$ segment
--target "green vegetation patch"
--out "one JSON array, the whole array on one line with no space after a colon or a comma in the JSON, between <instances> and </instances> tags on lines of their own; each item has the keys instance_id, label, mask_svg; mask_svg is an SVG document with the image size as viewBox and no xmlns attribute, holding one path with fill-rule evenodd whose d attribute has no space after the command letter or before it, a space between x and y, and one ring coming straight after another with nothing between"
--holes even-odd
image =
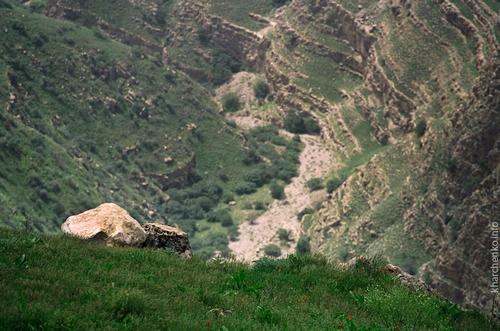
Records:
<instances>
[{"instance_id":1,"label":"green vegetation patch","mask_svg":"<svg viewBox=\"0 0 500 331\"><path fill-rule=\"evenodd\" d=\"M251 30L257 31L265 27L265 24L259 22L249 16L250 13L266 16L272 12L275 9L287 3L289 1L279 0L256 0L252 1L242 0L213 0L213 9L214 13L225 18L235 24L240 25Z\"/></svg>"},{"instance_id":2,"label":"green vegetation patch","mask_svg":"<svg viewBox=\"0 0 500 331\"><path fill-rule=\"evenodd\" d=\"M343 271L320 258L292 256L285 260L260 260L253 267L235 263L207 263L198 259L184 260L161 250L117 249L93 245L60 236L36 236L31 234L0 230L0 324L4 330L33 329L66 330L120 329L175 330L284 330L323 330L343 328L371 330L399 329L404 330L496 330L499 326L474 312L464 312L448 302L432 295L406 287L382 271L382 262L358 263L349 270Z\"/></svg>"}]
</instances>

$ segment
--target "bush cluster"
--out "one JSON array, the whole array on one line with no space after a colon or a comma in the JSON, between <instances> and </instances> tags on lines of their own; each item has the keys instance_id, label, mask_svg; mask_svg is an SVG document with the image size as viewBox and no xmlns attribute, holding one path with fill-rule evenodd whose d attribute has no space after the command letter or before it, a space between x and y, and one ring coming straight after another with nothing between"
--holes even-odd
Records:
<instances>
[{"instance_id":1,"label":"bush cluster","mask_svg":"<svg viewBox=\"0 0 500 331\"><path fill-rule=\"evenodd\" d=\"M268 84L264 81L262 80L258 80L254 85L253 90L254 88L254 94L257 99L262 100L267 98L270 93L270 89Z\"/></svg>"},{"instance_id":2,"label":"bush cluster","mask_svg":"<svg viewBox=\"0 0 500 331\"><path fill-rule=\"evenodd\" d=\"M310 243L308 238L304 236L301 236L298 241L296 249L296 251L298 255L302 255L309 254L311 250Z\"/></svg>"},{"instance_id":3,"label":"bush cluster","mask_svg":"<svg viewBox=\"0 0 500 331\"><path fill-rule=\"evenodd\" d=\"M427 123L425 119L419 119L417 123L415 128L415 132L417 136L418 137L422 137L425 133L427 129Z\"/></svg>"},{"instance_id":4,"label":"bush cluster","mask_svg":"<svg viewBox=\"0 0 500 331\"><path fill-rule=\"evenodd\" d=\"M230 79L233 74L238 72L241 70L242 66L241 62L227 54L227 53L221 50L217 50L213 55L211 71L212 73L212 81L214 85L219 86L225 83Z\"/></svg>"},{"instance_id":5,"label":"bush cluster","mask_svg":"<svg viewBox=\"0 0 500 331\"><path fill-rule=\"evenodd\" d=\"M335 178L328 180L326 185L326 189L328 193L332 193L333 192L342 185L344 181L338 178Z\"/></svg>"},{"instance_id":6,"label":"bush cluster","mask_svg":"<svg viewBox=\"0 0 500 331\"><path fill-rule=\"evenodd\" d=\"M207 221L213 223L221 223L221 225L225 227L229 227L233 225L234 223L233 219L231 215L228 210L222 209L224 210L219 210L213 211L208 214Z\"/></svg>"},{"instance_id":7,"label":"bush cluster","mask_svg":"<svg viewBox=\"0 0 500 331\"><path fill-rule=\"evenodd\" d=\"M196 183L192 186L184 189L171 189L167 191L171 199L165 204L165 211L169 217L177 220L182 219L204 219L208 214L220 201L224 193L222 188L218 185L214 183Z\"/></svg>"},{"instance_id":8,"label":"bush cluster","mask_svg":"<svg viewBox=\"0 0 500 331\"><path fill-rule=\"evenodd\" d=\"M239 111L241 106L239 97L236 93L232 92L231 92L224 95L222 100L224 112L235 112Z\"/></svg>"},{"instance_id":9,"label":"bush cluster","mask_svg":"<svg viewBox=\"0 0 500 331\"><path fill-rule=\"evenodd\" d=\"M266 246L265 245L264 252L267 256L276 257L280 257L282 253L280 247L274 244L270 244Z\"/></svg>"},{"instance_id":10,"label":"bush cluster","mask_svg":"<svg viewBox=\"0 0 500 331\"><path fill-rule=\"evenodd\" d=\"M292 133L299 134L318 134L321 132L321 128L315 119L308 114L304 112L291 111L287 115L284 120L284 125L286 130Z\"/></svg>"},{"instance_id":11,"label":"bush cluster","mask_svg":"<svg viewBox=\"0 0 500 331\"><path fill-rule=\"evenodd\" d=\"M275 182L272 182L270 186L271 195L273 198L274 199L280 200L285 198L285 194L283 186L282 186Z\"/></svg>"},{"instance_id":12,"label":"bush cluster","mask_svg":"<svg viewBox=\"0 0 500 331\"><path fill-rule=\"evenodd\" d=\"M311 179L306 182L306 186L309 190L311 192L319 190L323 188L322 178L314 178L312 179Z\"/></svg>"},{"instance_id":13,"label":"bush cluster","mask_svg":"<svg viewBox=\"0 0 500 331\"><path fill-rule=\"evenodd\" d=\"M247 133L248 142L250 147L246 152L243 163L248 166L254 165L244 176L244 182L239 184L234 190L236 194L241 195L254 193L259 188L269 183L273 180L280 180L286 183L290 182L293 177L297 176L297 170L299 155L302 147L300 141L294 139L288 140L280 135L278 128L271 126L262 126L254 129ZM276 183L270 188L274 195L280 199L284 197L283 188L278 187ZM266 163L262 162L263 159L270 160ZM278 145L281 149L276 149Z\"/></svg>"},{"instance_id":14,"label":"bush cluster","mask_svg":"<svg viewBox=\"0 0 500 331\"><path fill-rule=\"evenodd\" d=\"M283 242L287 242L291 241L291 231L282 228L278 230L278 238Z\"/></svg>"}]
</instances>

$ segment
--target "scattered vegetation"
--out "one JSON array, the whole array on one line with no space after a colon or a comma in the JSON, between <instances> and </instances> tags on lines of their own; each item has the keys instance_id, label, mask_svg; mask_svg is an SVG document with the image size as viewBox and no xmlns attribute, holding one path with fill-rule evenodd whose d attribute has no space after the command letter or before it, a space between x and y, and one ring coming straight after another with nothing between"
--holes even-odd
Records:
<instances>
[{"instance_id":1,"label":"scattered vegetation","mask_svg":"<svg viewBox=\"0 0 500 331\"><path fill-rule=\"evenodd\" d=\"M303 220L301 219L306 215L313 214L315 210L312 208L311 208L307 207L309 208L305 208L297 214L297 217L299 220Z\"/></svg>"},{"instance_id":2,"label":"scattered vegetation","mask_svg":"<svg viewBox=\"0 0 500 331\"><path fill-rule=\"evenodd\" d=\"M242 64L236 59L232 57L222 50L215 50L211 64L212 83L216 86L219 86L229 81L233 74L238 72L242 70Z\"/></svg>"},{"instance_id":3,"label":"scattered vegetation","mask_svg":"<svg viewBox=\"0 0 500 331\"><path fill-rule=\"evenodd\" d=\"M285 198L285 194L283 186L282 186L275 182L274 182L270 184L271 195L274 199L281 200Z\"/></svg>"},{"instance_id":4,"label":"scattered vegetation","mask_svg":"<svg viewBox=\"0 0 500 331\"><path fill-rule=\"evenodd\" d=\"M222 100L223 106L224 111L229 112L235 112L239 111L241 107L240 100L239 96L235 93L233 92L227 93L229 94L224 95Z\"/></svg>"},{"instance_id":5,"label":"scattered vegetation","mask_svg":"<svg viewBox=\"0 0 500 331\"><path fill-rule=\"evenodd\" d=\"M279 229L278 232L278 237L280 240L281 241L286 243L287 242L291 241L291 231L289 230L283 229Z\"/></svg>"},{"instance_id":6,"label":"scattered vegetation","mask_svg":"<svg viewBox=\"0 0 500 331\"><path fill-rule=\"evenodd\" d=\"M284 125L286 130L292 133L299 134L319 134L321 130L320 126L315 119L308 114L302 112L290 111L286 116L284 120Z\"/></svg>"},{"instance_id":7,"label":"scattered vegetation","mask_svg":"<svg viewBox=\"0 0 500 331\"><path fill-rule=\"evenodd\" d=\"M423 119L419 119L416 125L415 130L417 137L422 137L425 133L427 129L427 124L426 120L422 118Z\"/></svg>"},{"instance_id":8,"label":"scattered vegetation","mask_svg":"<svg viewBox=\"0 0 500 331\"><path fill-rule=\"evenodd\" d=\"M282 253L280 247L274 244L270 244L264 247L264 252L267 256L274 257L280 257Z\"/></svg>"},{"instance_id":9,"label":"scattered vegetation","mask_svg":"<svg viewBox=\"0 0 500 331\"><path fill-rule=\"evenodd\" d=\"M268 84L263 80L257 80L253 87L254 91L254 94L257 99L262 100L266 99L269 95L270 93L270 89Z\"/></svg>"},{"instance_id":10,"label":"scattered vegetation","mask_svg":"<svg viewBox=\"0 0 500 331\"><path fill-rule=\"evenodd\" d=\"M328 179L326 186L327 193L332 193L343 184L344 181L339 179L340 178L333 178L329 180Z\"/></svg>"},{"instance_id":11,"label":"scattered vegetation","mask_svg":"<svg viewBox=\"0 0 500 331\"><path fill-rule=\"evenodd\" d=\"M319 190L323 188L323 182L321 178L314 178L309 180L308 180L305 185L309 190L311 192Z\"/></svg>"},{"instance_id":12,"label":"scattered vegetation","mask_svg":"<svg viewBox=\"0 0 500 331\"><path fill-rule=\"evenodd\" d=\"M309 239L305 236L301 236L298 241L297 243L297 247L296 248L297 254L302 255L309 254L311 250Z\"/></svg>"}]
</instances>

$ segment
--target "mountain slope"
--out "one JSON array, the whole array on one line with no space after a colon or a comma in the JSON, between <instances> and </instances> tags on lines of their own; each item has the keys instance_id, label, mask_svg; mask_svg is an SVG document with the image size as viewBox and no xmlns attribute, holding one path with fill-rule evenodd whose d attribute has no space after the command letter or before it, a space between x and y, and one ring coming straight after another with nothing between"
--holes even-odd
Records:
<instances>
[{"instance_id":1,"label":"mountain slope","mask_svg":"<svg viewBox=\"0 0 500 331\"><path fill-rule=\"evenodd\" d=\"M362 255L381 255L419 277L456 302L490 311L495 299L489 292L489 222L495 219L498 138L493 132L498 125L497 80L500 19L497 8L489 2L477 1L306 1L296 0L263 18L247 13L268 25L266 35L271 44L258 61L271 85L284 117L288 112L299 109L310 113L320 121L324 142L329 144L334 162L324 183L330 182L330 195L312 204L300 214L303 228L311 243L313 251L343 261ZM238 17L231 13L231 5L224 1L214 1L217 14L234 23L250 27L242 16ZM245 46L253 33L247 32L248 38L240 38L240 43ZM224 30L226 26L213 24L211 30Z\"/></svg>"},{"instance_id":2,"label":"mountain slope","mask_svg":"<svg viewBox=\"0 0 500 331\"><path fill-rule=\"evenodd\" d=\"M8 166L0 192L7 224L14 227L38 214L50 220L36 223L58 225L66 214L55 210L79 210L99 199L114 200L131 206L137 219L160 218L190 231L195 249L204 256L229 255L228 242L238 240L238 230L246 247L252 246L252 257L263 255L267 244L279 245L284 254L293 253L299 240L314 252L345 262L362 255L381 255L431 285L456 303L492 313L495 297L488 294L489 271L488 224L496 217L498 200L498 82L500 19L495 1L450 0L336 0L253 1L191 0L91 1L51 0L24 4L52 18L48 19L19 8L2 9L8 19L1 90L11 112L5 131L21 142L4 141L2 152ZM321 178L312 178L316 188L302 191L308 204L294 217L297 206L285 213L289 228L277 229L274 223L264 235L253 224L260 219L272 223L273 206L287 206L287 196L274 203L268 185L293 188L299 160L303 169L316 163L299 156L301 148L300 137L286 138L277 128L289 129L297 114L320 125L316 137L331 159ZM38 67L31 54L50 59L55 55L43 49L44 39L18 24L24 14L32 20L72 30L47 33L63 56L49 65L61 68L36 86L56 86L57 103L44 105L42 98L31 107L23 86L41 74L30 69ZM71 134L43 128L47 114L59 108L70 109L76 104L78 109L109 110L95 115L102 130L114 125L125 126L123 131L98 135L81 128L90 118L63 117L68 128L85 138L70 145ZM28 147L33 131L49 137L66 160L58 162L70 168L48 174L41 185L32 175L36 164L47 172L60 157L49 149ZM221 91L234 92L247 102L239 112L222 116L216 112L222 105ZM72 173L89 192L59 188L49 181L64 173ZM99 77L85 96L98 103L88 104L77 93L87 88L68 76L73 71L83 77ZM124 139L124 132L139 144L122 145L126 160L107 143L93 148L88 143ZM268 83L272 95L258 101L247 92L257 80ZM176 191L163 175L178 170L186 185L203 178L196 185ZM121 69L98 66L102 54L107 54L112 63L125 63L135 71L123 78ZM35 203L16 207L33 190ZM62 195L70 201L61 207L53 201ZM19 87L11 73L19 71L23 80ZM238 79L250 76L246 89ZM35 159L17 157L24 150ZM79 59L62 66L69 56ZM88 169L82 172L77 162L85 163ZM244 259L245 249L233 250ZM59 88L55 81L70 82ZM291 234L281 240L279 232ZM40 108L40 115L29 113ZM91 184L98 177L102 184Z\"/></svg>"},{"instance_id":3,"label":"mountain slope","mask_svg":"<svg viewBox=\"0 0 500 331\"><path fill-rule=\"evenodd\" d=\"M1 10L2 37L0 97L7 110L2 115L2 142L1 157L3 161L1 181L2 220L12 226L20 226L27 220L38 230L53 230L69 215L93 206L98 202L110 200L129 205L129 209L139 219L156 215L159 206L169 199L164 190L192 183L197 171L204 178L218 181L214 160L225 167L229 182L240 179L244 156L244 140L217 112L217 107L203 89L183 74L164 66L159 59L145 55L139 50L111 40L99 33L68 22L51 19L16 6L10 9L4 6Z\"/></svg>"}]
</instances>

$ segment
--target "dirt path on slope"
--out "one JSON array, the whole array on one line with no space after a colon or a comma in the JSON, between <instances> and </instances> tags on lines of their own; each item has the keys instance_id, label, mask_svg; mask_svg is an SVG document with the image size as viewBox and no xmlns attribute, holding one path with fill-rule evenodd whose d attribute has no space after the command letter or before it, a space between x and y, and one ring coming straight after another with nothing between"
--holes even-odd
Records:
<instances>
[{"instance_id":1,"label":"dirt path on slope","mask_svg":"<svg viewBox=\"0 0 500 331\"><path fill-rule=\"evenodd\" d=\"M297 218L297 214L305 208L311 206L325 192L318 192L312 193L305 187L305 183L312 178L325 176L329 170L335 167L330 156L330 152L319 136L301 135L301 139L304 144L304 148L300 156L299 173L285 189L286 199L281 201L275 200L268 210L255 221L253 225L248 222L244 223L239 226L239 241L229 243L229 247L237 259L242 261L249 262L255 261L264 255L263 249L267 244L274 243L279 245L278 230L282 228L291 231L291 237L294 241L289 243L289 247L281 246L283 257L294 253L296 243L301 233L301 226Z\"/></svg>"}]
</instances>

